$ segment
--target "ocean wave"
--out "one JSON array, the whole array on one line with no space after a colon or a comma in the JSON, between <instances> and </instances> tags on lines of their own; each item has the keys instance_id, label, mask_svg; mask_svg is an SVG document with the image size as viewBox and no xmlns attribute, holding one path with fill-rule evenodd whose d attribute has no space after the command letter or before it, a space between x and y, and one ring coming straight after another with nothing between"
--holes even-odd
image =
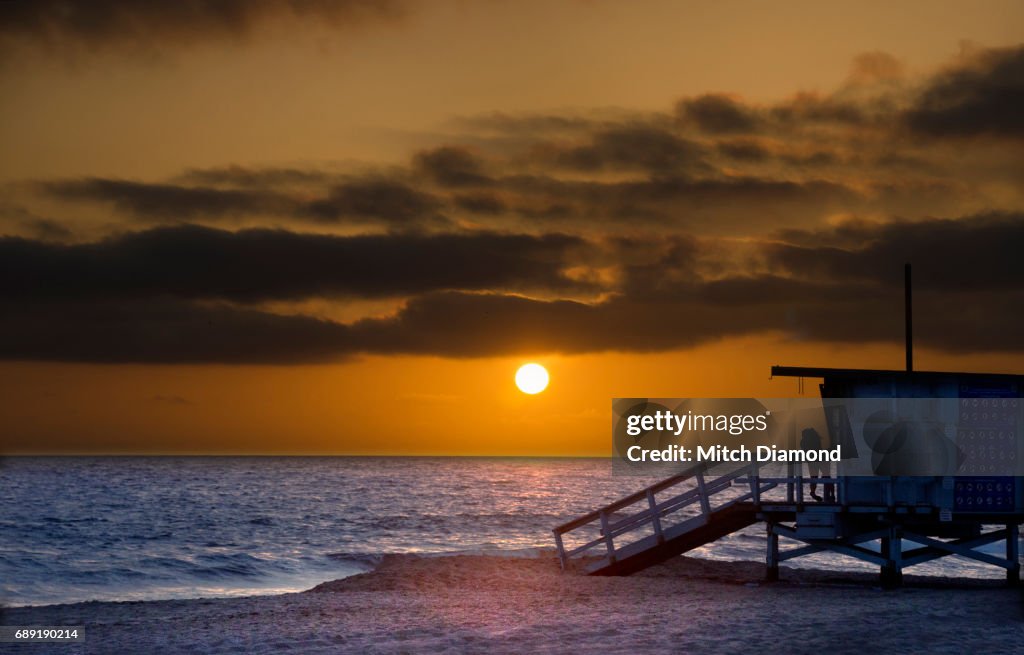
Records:
<instances>
[{"instance_id":1,"label":"ocean wave","mask_svg":"<svg viewBox=\"0 0 1024 655\"><path fill-rule=\"evenodd\" d=\"M642 479L610 476L606 461L593 460L552 461L422 458L13 458L5 463L3 492L7 510L0 526L0 603L37 604L89 599L120 600L219 596L307 589L320 582L378 570L391 557L409 556L453 566L471 557L485 557L495 565L554 560L550 528L644 486ZM763 531L741 532L693 554L714 559L762 560L765 540ZM997 576L1004 572L982 564L950 558L921 565L922 571ZM849 568L852 563L808 557L806 565Z\"/></svg>"},{"instance_id":2,"label":"ocean wave","mask_svg":"<svg viewBox=\"0 0 1024 655\"><path fill-rule=\"evenodd\" d=\"M386 558L402 557L425 558L431 559L438 558L463 557L490 557L514 559L534 559L548 557L553 557L556 553L556 548L549 547L504 548L498 545L492 545L485 544L477 547L450 550L434 551L383 552L375 553L354 553L348 552L330 553L325 556L332 560L375 568Z\"/></svg>"}]
</instances>

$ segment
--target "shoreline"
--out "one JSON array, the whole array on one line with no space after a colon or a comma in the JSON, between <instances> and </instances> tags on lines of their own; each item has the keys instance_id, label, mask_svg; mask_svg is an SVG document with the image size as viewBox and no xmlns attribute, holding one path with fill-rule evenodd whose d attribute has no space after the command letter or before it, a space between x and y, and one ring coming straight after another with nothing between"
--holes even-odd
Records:
<instances>
[{"instance_id":1,"label":"shoreline","mask_svg":"<svg viewBox=\"0 0 1024 655\"><path fill-rule=\"evenodd\" d=\"M305 593L320 593L326 591L349 591L345 582L354 578L369 581L372 587L392 578L392 568L402 570L415 566L412 562L426 562L448 559L485 560L497 562L512 560L551 560L557 570L558 564L554 548L539 547L525 550L540 551L537 555L494 553L480 554L461 551L430 553L398 553L372 556L376 563L371 569L339 578L325 580L311 587L287 591L247 594L243 592L222 595L110 600L102 599L27 605L0 605L0 611L64 608L110 604L115 605L149 603L214 601L272 598ZM764 563L748 560L714 559L682 555L676 560L652 568L656 577L675 575L682 578L703 579L724 584L740 584L752 586L803 586L881 588L877 574L861 570L824 569L809 567L780 566L780 581L769 582L764 579ZM1005 588L1005 583L999 578L979 578L906 574L903 586L907 588L960 589ZM571 578L594 579L568 571L560 574ZM629 577L648 577L642 572Z\"/></svg>"},{"instance_id":2,"label":"shoreline","mask_svg":"<svg viewBox=\"0 0 1024 655\"><path fill-rule=\"evenodd\" d=\"M103 601L2 609L4 625L84 625L87 641L60 651L71 653L183 653L492 652L502 653L583 651L622 652L738 651L769 643L768 651L859 653L866 646L914 651L927 643L929 652L1008 651L1021 647L1024 613L1022 593L996 581L908 576L903 589L882 591L870 573L783 568L780 582L764 583L761 562L729 562L682 557L628 577L590 577L561 572L554 557L512 558L481 555L432 556L388 555L371 571L320 584L307 591L275 595L159 601ZM53 653L52 644L0 644L0 653Z\"/></svg>"}]
</instances>

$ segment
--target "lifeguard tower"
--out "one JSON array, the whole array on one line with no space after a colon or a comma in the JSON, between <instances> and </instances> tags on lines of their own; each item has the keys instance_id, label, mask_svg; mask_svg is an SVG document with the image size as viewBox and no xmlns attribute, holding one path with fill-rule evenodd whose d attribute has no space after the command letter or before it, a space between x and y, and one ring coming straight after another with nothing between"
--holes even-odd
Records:
<instances>
[{"instance_id":1,"label":"lifeguard tower","mask_svg":"<svg viewBox=\"0 0 1024 655\"><path fill-rule=\"evenodd\" d=\"M972 467L955 475L844 475L842 462L829 478L806 478L798 465L789 465L783 473L767 473L757 464L744 464L714 477L700 464L553 529L561 566L593 575L627 575L709 543L759 522L766 526L766 579L778 580L780 562L815 553L826 552L849 556L879 566L883 586L900 585L903 569L953 554L1004 569L1009 584L1020 584L1019 526L1024 522L1024 476L988 474L987 461L1024 460L1024 439L1020 438L1024 376L958 372L926 372L913 370L909 266L906 279L907 342L905 371L774 366L772 376L820 379L821 399L945 399L958 410L958 434L967 440L980 439ZM821 503L809 498L806 487L811 483L835 485L835 501ZM832 444L850 441L849 424L829 418L826 424ZM981 551L979 547L1004 542L1004 555ZM998 433L1003 440L988 442L990 436Z\"/></svg>"}]
</instances>

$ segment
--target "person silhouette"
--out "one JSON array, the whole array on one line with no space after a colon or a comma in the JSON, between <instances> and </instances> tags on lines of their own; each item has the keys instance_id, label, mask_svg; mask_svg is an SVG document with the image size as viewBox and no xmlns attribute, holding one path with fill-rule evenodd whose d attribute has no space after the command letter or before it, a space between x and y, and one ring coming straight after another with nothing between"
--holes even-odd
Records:
<instances>
[{"instance_id":1,"label":"person silhouette","mask_svg":"<svg viewBox=\"0 0 1024 655\"><path fill-rule=\"evenodd\" d=\"M807 461L808 473L811 478L810 489L811 497L816 501L835 502L835 487L833 483L823 483L825 499L817 494L817 479L830 477L830 465L828 461ZM822 449L822 440L820 434L812 426L802 431L800 446L803 451L818 451Z\"/></svg>"}]
</instances>

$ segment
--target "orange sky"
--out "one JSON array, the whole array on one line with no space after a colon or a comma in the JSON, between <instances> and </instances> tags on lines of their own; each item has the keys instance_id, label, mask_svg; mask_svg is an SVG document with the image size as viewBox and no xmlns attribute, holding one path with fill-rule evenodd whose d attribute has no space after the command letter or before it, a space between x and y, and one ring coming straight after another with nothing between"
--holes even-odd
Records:
<instances>
[{"instance_id":1,"label":"orange sky","mask_svg":"<svg viewBox=\"0 0 1024 655\"><path fill-rule=\"evenodd\" d=\"M0 107L0 141L13 156L0 160L0 179L15 180L48 176L99 175L146 177L174 174L187 167L307 162L401 160L415 147L442 142L453 118L497 111L512 113L600 107L659 110L683 95L711 92L737 93L754 101L773 101L799 91L829 91L846 76L856 55L874 51L892 53L912 70L928 70L953 58L964 43L988 47L1016 45L1024 36L1024 9L1019 2L788 2L781 5L749 2L448 2L412 3L401 15L332 28L322 24L262 23L244 37L202 39L180 46L178 41L79 45L69 37L48 46L58 52L41 57L36 49L12 51L3 70L5 98Z\"/></svg>"},{"instance_id":2,"label":"orange sky","mask_svg":"<svg viewBox=\"0 0 1024 655\"><path fill-rule=\"evenodd\" d=\"M3 425L18 426L6 442L7 454L41 452L332 454L606 455L610 454L609 407L613 397L797 397L797 380L785 378L768 379L772 364L898 368L903 354L899 347L832 347L790 343L767 337L729 340L688 351L645 355L611 354L537 357L549 370L552 382L546 391L530 397L514 388L514 371L526 358L459 360L424 357L369 357L350 364L276 367L8 364L0 366ZM954 356L919 351L917 361L922 370L982 370L992 372L1019 372L1024 366L1024 356ZM816 395L815 381L807 381L804 394Z\"/></svg>"},{"instance_id":3,"label":"orange sky","mask_svg":"<svg viewBox=\"0 0 1024 655\"><path fill-rule=\"evenodd\" d=\"M1024 7L1020 2L784 3L451 2L383 4L376 10L292 16L255 8L228 26L200 13L155 19L130 3L96 32L36 15L0 14L0 186L0 233L10 266L3 289L0 406L4 453L277 453L606 455L611 397L786 396L796 393L794 380L767 380L771 364L898 368L902 361L898 284L904 256L920 256L922 289L920 369L1024 372L1015 305L1024 274L998 256L969 251L970 275L928 261L929 254L973 243L1015 245L1022 214L1020 123L984 97L1022 55ZM523 235L540 241L491 246L501 263L444 250L422 235ZM247 344L230 356L188 350L186 326L235 326L224 342ZM383 235L382 253L330 281L309 262L350 260L370 247L341 241L366 234ZM548 366L552 386L534 398L514 390L514 369L527 360ZM132 250L169 238L202 241L191 253L247 241L201 261L173 250ZM312 237L282 255L265 243L266 228ZM991 111L980 126L947 111L951 101ZM321 319L293 333L280 317ZM970 86L978 95L950 100L951 90ZM941 240L915 251L923 233ZM281 343L309 338L309 351ZM281 288L260 275L280 272Z\"/></svg>"}]
</instances>

